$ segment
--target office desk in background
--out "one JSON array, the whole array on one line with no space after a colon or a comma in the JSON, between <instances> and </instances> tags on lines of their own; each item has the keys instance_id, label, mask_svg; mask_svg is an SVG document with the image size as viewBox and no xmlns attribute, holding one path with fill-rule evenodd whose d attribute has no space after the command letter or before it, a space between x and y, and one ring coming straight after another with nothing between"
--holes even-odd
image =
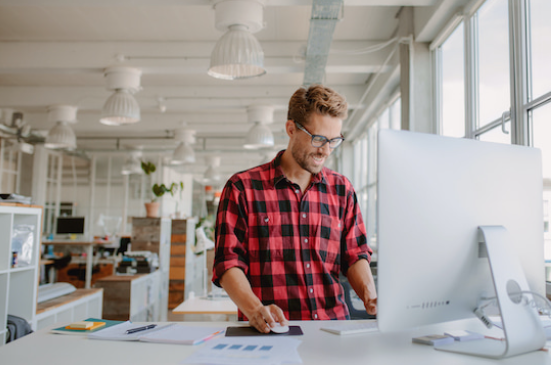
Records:
<instances>
[{"instance_id":1,"label":"office desk in background","mask_svg":"<svg viewBox=\"0 0 551 365\"><path fill-rule=\"evenodd\" d=\"M237 315L237 307L229 297L209 299L210 298L201 298L196 297L194 298L188 299L176 307L172 312L175 314L203 314L207 315L214 314L222 314L227 316L228 319L230 315Z\"/></svg>"},{"instance_id":2,"label":"office desk in background","mask_svg":"<svg viewBox=\"0 0 551 365\"><path fill-rule=\"evenodd\" d=\"M411 331L396 333L385 333L375 332L344 336L339 336L320 330L320 327L334 323L329 321L294 321L290 324L301 326L305 336L292 337L301 341L298 350L304 365L408 365L412 364L435 365L451 364L458 365L518 364L535 365L551 364L551 357L547 352L539 351L502 360L495 360L437 351L429 346L411 343L411 337L443 332L452 329L466 329L496 335L498 330L487 330L477 319L427 327ZM17 365L53 363L57 365L94 365L101 364L164 365L171 364L176 365L203 345L196 346L120 341L89 340L82 336L50 334L47 329L43 329L17 340L10 344L0 347L0 357L2 364ZM246 325L242 322L189 322L185 325L219 327ZM50 328L59 327L60 323Z\"/></svg>"},{"instance_id":3,"label":"office desk in background","mask_svg":"<svg viewBox=\"0 0 551 365\"><path fill-rule=\"evenodd\" d=\"M90 289L91 287L92 270L93 262L93 247L98 246L110 244L112 242L101 240L43 240L42 245L52 245L56 246L60 245L69 246L85 246L86 250L85 289Z\"/></svg>"}]
</instances>

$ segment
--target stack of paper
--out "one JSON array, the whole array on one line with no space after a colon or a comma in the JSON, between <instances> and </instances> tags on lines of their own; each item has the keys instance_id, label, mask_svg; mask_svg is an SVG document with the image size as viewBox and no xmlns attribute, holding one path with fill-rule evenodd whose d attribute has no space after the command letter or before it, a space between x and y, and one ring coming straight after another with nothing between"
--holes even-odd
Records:
<instances>
[{"instance_id":1,"label":"stack of paper","mask_svg":"<svg viewBox=\"0 0 551 365\"><path fill-rule=\"evenodd\" d=\"M259 337L227 337L210 341L202 348L191 355L182 362L184 364L249 365L267 365L289 363L303 363L297 349L302 341L290 338L269 336L265 338Z\"/></svg>"},{"instance_id":2,"label":"stack of paper","mask_svg":"<svg viewBox=\"0 0 551 365\"><path fill-rule=\"evenodd\" d=\"M153 328L129 333L127 332L143 326L128 321L90 335L87 337L92 339L107 340L138 341L150 342L167 343L191 345L195 345L208 340L219 334L224 332L224 328L205 327L193 326L186 326L172 323L172 324L157 326Z\"/></svg>"}]
</instances>

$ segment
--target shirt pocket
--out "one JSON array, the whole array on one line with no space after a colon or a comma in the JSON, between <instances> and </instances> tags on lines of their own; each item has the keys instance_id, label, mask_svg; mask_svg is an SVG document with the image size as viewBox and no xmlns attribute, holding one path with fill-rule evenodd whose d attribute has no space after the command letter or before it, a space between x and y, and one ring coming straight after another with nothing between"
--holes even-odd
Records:
<instances>
[{"instance_id":1,"label":"shirt pocket","mask_svg":"<svg viewBox=\"0 0 551 365\"><path fill-rule=\"evenodd\" d=\"M282 256L282 245L281 222L280 216L276 214L264 214L257 214L250 226L249 243L249 252L254 260L261 263L268 263L276 259L280 259Z\"/></svg>"},{"instance_id":2,"label":"shirt pocket","mask_svg":"<svg viewBox=\"0 0 551 365\"><path fill-rule=\"evenodd\" d=\"M325 215L322 215L321 218L319 234L319 241L318 254L322 260L330 270L338 272L340 268L341 245L343 230L343 224L340 219Z\"/></svg>"}]
</instances>

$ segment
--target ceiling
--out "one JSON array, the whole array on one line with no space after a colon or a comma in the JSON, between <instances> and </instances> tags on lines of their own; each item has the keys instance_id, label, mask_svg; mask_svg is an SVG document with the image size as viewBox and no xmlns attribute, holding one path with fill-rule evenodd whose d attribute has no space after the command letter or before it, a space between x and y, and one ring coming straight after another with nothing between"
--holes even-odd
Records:
<instances>
[{"instance_id":1,"label":"ceiling","mask_svg":"<svg viewBox=\"0 0 551 365\"><path fill-rule=\"evenodd\" d=\"M184 122L197 132L197 142L194 147L199 157L197 165L191 169L197 172L207 169L201 156L218 153L222 158L222 169L229 174L259 163L287 144L284 128L289 97L302 83L304 76L304 54L309 35L312 0L268 0L264 12L265 28L255 34L263 47L267 74L258 78L235 81L218 80L206 75L211 51L223 33L215 28L215 14L212 0L56 0L0 0L0 109L11 108L24 113L25 119L37 133L51 128L54 124L47 121L47 107L56 104L78 105L78 122L74 126L79 150L89 151L114 151L141 144L146 151L163 152L168 156L176 145L172 132ZM336 23L331 50L356 50L387 41L395 36L398 25L397 14L402 6L414 6L425 27L416 31L417 39L431 37L438 26L447 20L459 1L447 0L345 0L340 22ZM382 66L392 47L388 47L377 52L359 55L329 53L324 83L345 95L352 109L362 110L366 108L363 96L375 71L388 71ZM101 108L111 92L105 88L104 68L119 64L140 68L143 72L141 79L142 90L135 95L141 107L141 121L133 126L111 127L98 123ZM242 148L245 136L251 126L247 121L246 106L260 103L275 106L274 123L269 126L275 134L276 147L267 151L247 151ZM163 99L167 111L161 112L159 98Z\"/></svg>"}]
</instances>

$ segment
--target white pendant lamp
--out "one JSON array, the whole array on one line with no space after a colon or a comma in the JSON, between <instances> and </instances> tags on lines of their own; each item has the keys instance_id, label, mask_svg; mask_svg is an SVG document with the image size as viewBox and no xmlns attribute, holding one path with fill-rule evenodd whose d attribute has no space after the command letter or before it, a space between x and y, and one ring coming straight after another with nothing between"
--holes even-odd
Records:
<instances>
[{"instance_id":1,"label":"white pendant lamp","mask_svg":"<svg viewBox=\"0 0 551 365\"><path fill-rule=\"evenodd\" d=\"M195 154L193 148L190 146L195 143L195 131L186 128L185 123L183 123L181 128L175 130L175 140L179 141L179 145L177 147L174 152L170 163L174 165L191 164L195 163Z\"/></svg>"},{"instance_id":2,"label":"white pendant lamp","mask_svg":"<svg viewBox=\"0 0 551 365\"><path fill-rule=\"evenodd\" d=\"M273 115L274 107L270 105L252 105L247 108L248 121L254 123L254 126L249 130L244 144L244 148L249 149L254 149L265 148L274 146L274 136L267 124L273 123Z\"/></svg>"},{"instance_id":3,"label":"white pendant lamp","mask_svg":"<svg viewBox=\"0 0 551 365\"><path fill-rule=\"evenodd\" d=\"M244 79L261 76L266 73L264 66L264 53L260 44L253 34L264 28L263 16L264 1L256 0L221 0L214 4L216 28L227 32L220 38L212 52L208 75L220 79L231 80Z\"/></svg>"},{"instance_id":4,"label":"white pendant lamp","mask_svg":"<svg viewBox=\"0 0 551 365\"><path fill-rule=\"evenodd\" d=\"M124 162L121 170L121 174L125 175L138 174L142 174L144 173L141 167L141 161L140 159L142 155L142 151L138 150L133 150L135 151L131 151L130 155L126 161Z\"/></svg>"},{"instance_id":5,"label":"white pendant lamp","mask_svg":"<svg viewBox=\"0 0 551 365\"><path fill-rule=\"evenodd\" d=\"M76 106L62 105L56 105L48 107L48 121L53 122L57 122L55 126L49 130L48 134L45 141L45 147L52 149L63 149L72 150L76 149L76 135L68 123L75 123L77 122L76 118L77 108Z\"/></svg>"},{"instance_id":6,"label":"white pendant lamp","mask_svg":"<svg viewBox=\"0 0 551 365\"><path fill-rule=\"evenodd\" d=\"M221 178L220 173L218 168L220 165L221 160L220 156L207 156L206 160L208 167L204 174L204 179L205 183L209 184L213 184L218 182Z\"/></svg>"},{"instance_id":7,"label":"white pendant lamp","mask_svg":"<svg viewBox=\"0 0 551 365\"><path fill-rule=\"evenodd\" d=\"M105 69L106 87L110 90L115 90L114 94L109 97L105 103L102 110L100 121L103 125L116 126L132 124L140 121L140 108L138 103L133 94L140 89L140 84L141 70L134 68L123 66L116 66Z\"/></svg>"}]
</instances>

